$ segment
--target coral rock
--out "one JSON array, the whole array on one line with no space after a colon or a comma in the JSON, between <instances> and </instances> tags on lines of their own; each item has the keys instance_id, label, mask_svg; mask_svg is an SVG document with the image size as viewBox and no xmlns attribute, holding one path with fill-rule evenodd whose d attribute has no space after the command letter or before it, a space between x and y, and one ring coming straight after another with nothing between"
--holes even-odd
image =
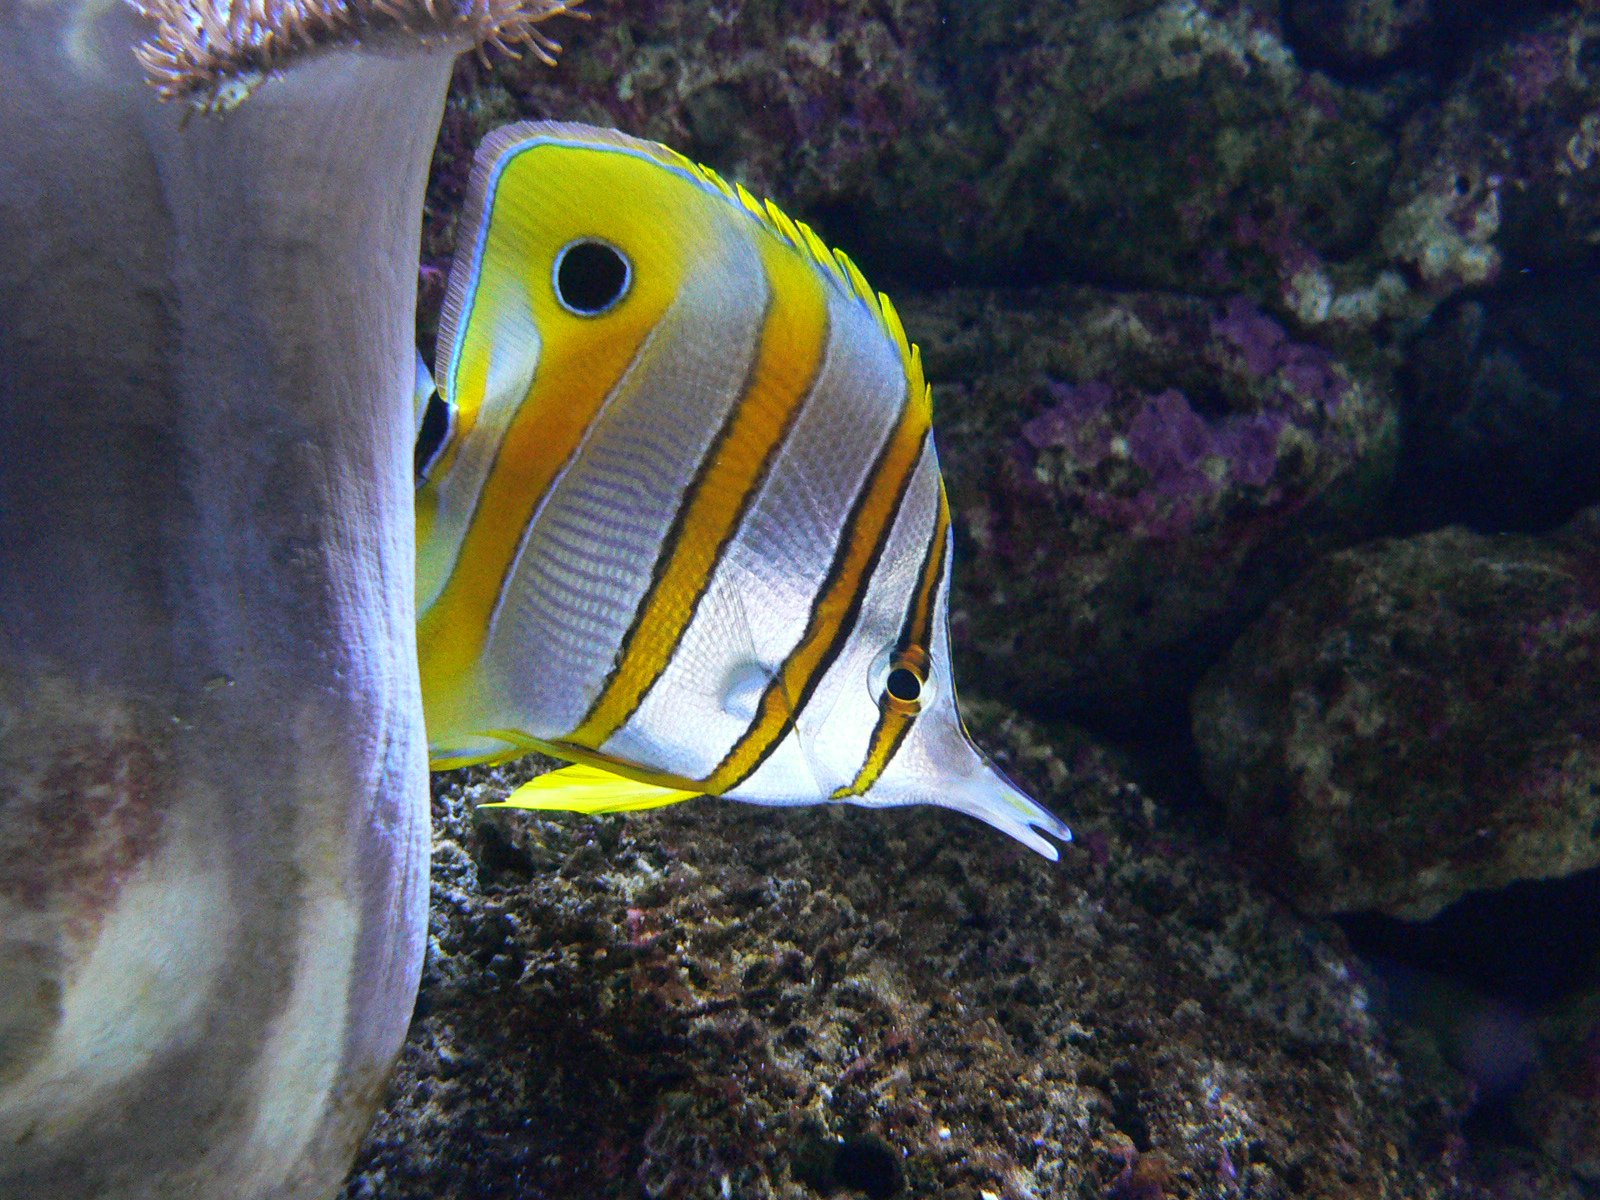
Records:
<instances>
[{"instance_id":1,"label":"coral rock","mask_svg":"<svg viewBox=\"0 0 1600 1200\"><path fill-rule=\"evenodd\" d=\"M1292 587L1240 641L1195 695L1193 724L1209 786L1226 802L1234 834L1264 876L1308 912L1376 909L1409 918L1429 917L1468 891L1564 874L1600 863L1600 691L1591 684L1600 668L1600 510L1555 537L1484 537L1454 528L1334 554Z\"/></svg>"},{"instance_id":2,"label":"coral rock","mask_svg":"<svg viewBox=\"0 0 1600 1200\"><path fill-rule=\"evenodd\" d=\"M1592 250L1600 222L1600 33L1591 16L1575 12L1555 15L1477 53L1446 94L1418 109L1404 129L1381 235L1390 262L1416 277L1422 292L1442 297L1469 286L1495 282L1507 266L1563 269Z\"/></svg>"},{"instance_id":3,"label":"coral rock","mask_svg":"<svg viewBox=\"0 0 1600 1200\"><path fill-rule=\"evenodd\" d=\"M1324 551L1355 541L1392 465L1396 416L1385 389L1318 347L1294 340L1279 323L1242 298L1218 304L1183 298L1063 291L1021 294L960 292L905 303L907 326L924 347L960 539L955 570L954 633L969 673L981 672L993 690L1099 722L1145 721L1179 705L1183 692L1280 587Z\"/></svg>"},{"instance_id":4,"label":"coral rock","mask_svg":"<svg viewBox=\"0 0 1600 1200\"><path fill-rule=\"evenodd\" d=\"M472 814L472 802L500 797L528 768L436 778L432 951L398 1087L345 1194L346 1200L550 1196L814 1200L818 1197L1229 1197L1454 1198L1456 1110L1392 1057L1337 930L1300 922L1233 870L1215 836L1182 828L1102 750L1071 732L1054 737L977 703L968 715L1022 784L1074 817L1080 839L1053 865L952 814L929 810L765 810L706 800L623 820Z\"/></svg>"}]
</instances>

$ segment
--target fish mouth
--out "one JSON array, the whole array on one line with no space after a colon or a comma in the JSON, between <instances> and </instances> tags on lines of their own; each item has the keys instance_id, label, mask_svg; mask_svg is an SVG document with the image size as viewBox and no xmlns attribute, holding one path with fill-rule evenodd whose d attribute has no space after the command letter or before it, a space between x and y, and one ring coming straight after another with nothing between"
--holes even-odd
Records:
<instances>
[{"instance_id":1,"label":"fish mouth","mask_svg":"<svg viewBox=\"0 0 1600 1200\"><path fill-rule=\"evenodd\" d=\"M1008 835L1047 859L1057 861L1060 849L1046 835L1063 844L1070 842L1073 835L1066 823L1031 798L1008 779L1000 769L984 758L977 770L966 776L943 783L938 791L928 796L925 802L967 814Z\"/></svg>"},{"instance_id":2,"label":"fish mouth","mask_svg":"<svg viewBox=\"0 0 1600 1200\"><path fill-rule=\"evenodd\" d=\"M1043 834L1065 845L1074 838L1068 825L1017 787L976 748L971 748L975 762L967 773L942 778L933 786L913 786L905 790L881 783L862 795L833 795L832 800L869 807L894 807L919 804L940 807L967 814L1004 833L1050 861L1059 860L1059 848Z\"/></svg>"}]
</instances>

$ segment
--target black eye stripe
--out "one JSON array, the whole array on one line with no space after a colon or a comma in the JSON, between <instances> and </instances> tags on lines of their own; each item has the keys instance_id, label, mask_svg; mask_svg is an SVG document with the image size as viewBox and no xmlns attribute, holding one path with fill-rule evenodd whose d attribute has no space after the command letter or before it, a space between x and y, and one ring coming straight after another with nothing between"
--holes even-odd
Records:
<instances>
[{"instance_id":1,"label":"black eye stripe","mask_svg":"<svg viewBox=\"0 0 1600 1200\"><path fill-rule=\"evenodd\" d=\"M572 313L582 316L596 316L615 306L625 295L631 282L631 266L626 257L613 246L599 240L585 239L568 244L558 255L553 270L553 283L557 300Z\"/></svg>"},{"instance_id":2,"label":"black eye stripe","mask_svg":"<svg viewBox=\"0 0 1600 1200\"><path fill-rule=\"evenodd\" d=\"M414 475L419 483L426 479L429 470L445 446L454 423L454 409L435 391L429 398L419 430L414 450Z\"/></svg>"}]
</instances>

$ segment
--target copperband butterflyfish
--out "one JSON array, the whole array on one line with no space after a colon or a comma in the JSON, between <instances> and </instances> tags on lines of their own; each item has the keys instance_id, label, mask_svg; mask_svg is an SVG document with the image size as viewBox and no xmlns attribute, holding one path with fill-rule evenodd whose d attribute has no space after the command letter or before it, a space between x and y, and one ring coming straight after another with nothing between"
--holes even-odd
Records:
<instances>
[{"instance_id":1,"label":"copperband butterflyfish","mask_svg":"<svg viewBox=\"0 0 1600 1200\"><path fill-rule=\"evenodd\" d=\"M437 770L542 751L575 764L527 783L505 802L520 807L621 812L709 794L759 804L939 805L973 815L1053 859L1068 827L1010 783L970 740L957 712L948 625L952 522L932 436L930 387L893 305L808 227L665 147L599 128L538 122L499 129L485 140L476 161L440 327L433 396L419 386L417 463L419 655L431 760Z\"/></svg>"}]
</instances>

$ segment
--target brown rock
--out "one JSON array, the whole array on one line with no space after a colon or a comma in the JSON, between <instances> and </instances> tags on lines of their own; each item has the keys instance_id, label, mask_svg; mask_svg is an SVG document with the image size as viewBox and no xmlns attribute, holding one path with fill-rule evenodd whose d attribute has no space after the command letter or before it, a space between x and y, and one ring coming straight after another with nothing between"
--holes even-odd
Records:
<instances>
[{"instance_id":1,"label":"brown rock","mask_svg":"<svg viewBox=\"0 0 1600 1200\"><path fill-rule=\"evenodd\" d=\"M1232 869L1216 837L1180 826L1101 750L1071 732L1053 738L986 705L967 706L1018 781L1075 819L1079 838L1054 865L955 815L931 810L764 810L706 800L624 820L472 814L471 803L499 796L529 768L436 777L433 949L398 1087L344 1195L401 1200L442 1197L892 1197L1303 1197L1428 1200L1469 1195L1454 1184L1455 1113L1435 1082L1412 1079L1390 1053L1338 931L1297 920Z\"/></svg>"},{"instance_id":2,"label":"brown rock","mask_svg":"<svg viewBox=\"0 0 1600 1200\"><path fill-rule=\"evenodd\" d=\"M1264 876L1307 912L1378 910L1409 918L1428 918L1468 891L1569 873L1600 862L1600 513L1590 512L1557 537L1481 536L1457 529L1374 543L1329 557L1276 602L1205 682L1194 700L1194 726L1208 785L1226 803L1234 834Z\"/></svg>"}]
</instances>

